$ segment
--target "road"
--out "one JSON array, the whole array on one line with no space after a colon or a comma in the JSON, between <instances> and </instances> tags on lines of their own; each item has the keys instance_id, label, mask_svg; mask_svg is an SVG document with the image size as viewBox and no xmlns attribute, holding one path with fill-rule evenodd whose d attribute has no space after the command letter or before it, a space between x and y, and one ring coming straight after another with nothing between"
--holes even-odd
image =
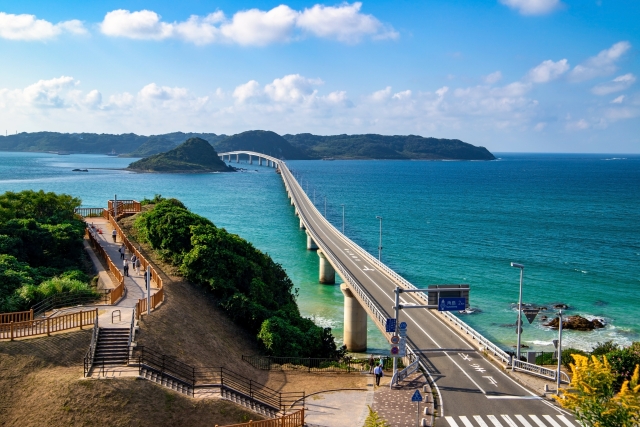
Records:
<instances>
[{"instance_id":1,"label":"road","mask_svg":"<svg viewBox=\"0 0 640 427\"><path fill-rule=\"evenodd\" d=\"M461 426L526 427L566 427L579 425L570 414L548 401L541 398L522 386L489 361L466 341L428 309L403 310L398 322L407 321L408 342L420 357L430 374L440 397L440 405L438 409L439 425ZM365 296L354 292L364 307L368 296L388 318L393 318L394 290L399 283L390 272L373 263L360 247L345 237L320 214L283 161L277 161L283 179L300 217L319 248L327 255L333 265L351 289L359 286L367 292ZM403 293L401 303L421 305L425 303L414 298L411 293ZM376 324L382 329L379 319Z\"/></svg>"}]
</instances>

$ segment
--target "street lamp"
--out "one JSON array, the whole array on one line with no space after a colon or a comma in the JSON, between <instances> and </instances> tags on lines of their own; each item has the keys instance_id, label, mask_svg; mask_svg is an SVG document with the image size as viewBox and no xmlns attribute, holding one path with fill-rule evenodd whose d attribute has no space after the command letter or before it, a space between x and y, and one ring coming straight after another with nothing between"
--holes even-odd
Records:
<instances>
[{"instance_id":1,"label":"street lamp","mask_svg":"<svg viewBox=\"0 0 640 427\"><path fill-rule=\"evenodd\" d=\"M327 198L325 195L324 200L324 215L326 219L327 216L326 212L327 208Z\"/></svg>"},{"instance_id":2,"label":"street lamp","mask_svg":"<svg viewBox=\"0 0 640 427\"><path fill-rule=\"evenodd\" d=\"M345 205L343 204L341 204L342 208L342 233L344 236L345 226Z\"/></svg>"},{"instance_id":3,"label":"street lamp","mask_svg":"<svg viewBox=\"0 0 640 427\"><path fill-rule=\"evenodd\" d=\"M562 342L563 320L562 309L560 309L558 314L559 318L559 330L557 350L557 385L556 392L559 397L560 392L561 378L562 354Z\"/></svg>"},{"instance_id":4,"label":"street lamp","mask_svg":"<svg viewBox=\"0 0 640 427\"><path fill-rule=\"evenodd\" d=\"M379 240L379 244L378 248L379 252L379 256L378 258L380 262L381 260L382 242L382 219L384 219L380 216L376 216L376 219L379 219L380 223Z\"/></svg>"},{"instance_id":5,"label":"street lamp","mask_svg":"<svg viewBox=\"0 0 640 427\"><path fill-rule=\"evenodd\" d=\"M524 265L512 262L511 261L511 266L515 268L520 268L520 280L519 297L518 308L517 331L517 344L516 357L518 361L520 360L521 346L522 321L522 293L523 277Z\"/></svg>"}]
</instances>

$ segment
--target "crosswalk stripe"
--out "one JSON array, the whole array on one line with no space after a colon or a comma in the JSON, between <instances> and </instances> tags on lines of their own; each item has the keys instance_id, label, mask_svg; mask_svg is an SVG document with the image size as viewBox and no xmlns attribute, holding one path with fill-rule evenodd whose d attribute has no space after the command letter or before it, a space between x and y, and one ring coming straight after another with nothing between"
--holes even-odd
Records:
<instances>
[{"instance_id":1,"label":"crosswalk stripe","mask_svg":"<svg viewBox=\"0 0 640 427\"><path fill-rule=\"evenodd\" d=\"M479 427L489 427L484 421L481 416L477 415L475 415L474 418L476 422L481 426Z\"/></svg>"},{"instance_id":2,"label":"crosswalk stripe","mask_svg":"<svg viewBox=\"0 0 640 427\"><path fill-rule=\"evenodd\" d=\"M525 427L533 427L526 419L523 415L515 415L515 416L520 422Z\"/></svg>"},{"instance_id":3,"label":"crosswalk stripe","mask_svg":"<svg viewBox=\"0 0 640 427\"><path fill-rule=\"evenodd\" d=\"M461 416L459 417L462 422L465 426L466 427L474 427L470 420L465 416Z\"/></svg>"},{"instance_id":4,"label":"crosswalk stripe","mask_svg":"<svg viewBox=\"0 0 640 427\"><path fill-rule=\"evenodd\" d=\"M563 415L559 415L557 416L566 426L571 427L575 427L575 425L573 424L567 419Z\"/></svg>"},{"instance_id":5,"label":"crosswalk stripe","mask_svg":"<svg viewBox=\"0 0 640 427\"><path fill-rule=\"evenodd\" d=\"M535 415L529 415L530 418L536 423L538 427L548 427Z\"/></svg>"},{"instance_id":6,"label":"crosswalk stripe","mask_svg":"<svg viewBox=\"0 0 640 427\"><path fill-rule=\"evenodd\" d=\"M548 421L553 427L563 427L555 421L552 417L553 416L547 415L543 415L544 419Z\"/></svg>"},{"instance_id":7,"label":"crosswalk stripe","mask_svg":"<svg viewBox=\"0 0 640 427\"><path fill-rule=\"evenodd\" d=\"M487 415L487 418L492 422L495 427L503 427L503 426L494 415Z\"/></svg>"},{"instance_id":8,"label":"crosswalk stripe","mask_svg":"<svg viewBox=\"0 0 640 427\"><path fill-rule=\"evenodd\" d=\"M449 416L445 416L445 418L451 427L459 427L457 423L456 422L453 417Z\"/></svg>"},{"instance_id":9,"label":"crosswalk stripe","mask_svg":"<svg viewBox=\"0 0 640 427\"><path fill-rule=\"evenodd\" d=\"M502 417L507 423L510 427L520 427L507 415L503 414Z\"/></svg>"}]
</instances>

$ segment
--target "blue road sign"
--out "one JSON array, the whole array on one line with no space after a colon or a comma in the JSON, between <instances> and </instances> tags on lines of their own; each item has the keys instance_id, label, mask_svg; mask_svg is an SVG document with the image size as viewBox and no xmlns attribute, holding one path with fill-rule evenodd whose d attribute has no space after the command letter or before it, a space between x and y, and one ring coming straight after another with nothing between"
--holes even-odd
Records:
<instances>
[{"instance_id":1,"label":"blue road sign","mask_svg":"<svg viewBox=\"0 0 640 427\"><path fill-rule=\"evenodd\" d=\"M394 318L388 318L386 321L386 332L391 333L395 333L396 331L396 319Z\"/></svg>"},{"instance_id":2,"label":"blue road sign","mask_svg":"<svg viewBox=\"0 0 640 427\"><path fill-rule=\"evenodd\" d=\"M407 323L405 322L401 322L399 325L399 329L407 329Z\"/></svg>"},{"instance_id":3,"label":"blue road sign","mask_svg":"<svg viewBox=\"0 0 640 427\"><path fill-rule=\"evenodd\" d=\"M444 298L439 298L438 311L450 311L465 310L466 306L466 298L462 297L463 298L455 297L442 297Z\"/></svg>"},{"instance_id":4,"label":"blue road sign","mask_svg":"<svg viewBox=\"0 0 640 427\"><path fill-rule=\"evenodd\" d=\"M412 402L421 402L423 398L419 391L420 390L416 390L411 399Z\"/></svg>"}]
</instances>

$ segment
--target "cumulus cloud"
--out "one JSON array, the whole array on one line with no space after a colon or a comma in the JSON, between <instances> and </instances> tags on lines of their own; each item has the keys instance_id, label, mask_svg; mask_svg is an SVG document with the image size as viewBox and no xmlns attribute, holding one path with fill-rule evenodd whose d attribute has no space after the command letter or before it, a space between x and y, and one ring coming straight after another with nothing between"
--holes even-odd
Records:
<instances>
[{"instance_id":1,"label":"cumulus cloud","mask_svg":"<svg viewBox=\"0 0 640 427\"><path fill-rule=\"evenodd\" d=\"M579 119L581 120L573 121L569 121L565 126L567 130L574 131L582 131L590 128L591 127L589 123L584 119Z\"/></svg>"},{"instance_id":2,"label":"cumulus cloud","mask_svg":"<svg viewBox=\"0 0 640 427\"><path fill-rule=\"evenodd\" d=\"M127 10L115 10L107 13L100 27L102 33L108 36L147 40L159 40L175 38L200 45L214 43L232 43L250 46L262 46L275 43L283 43L302 38L307 35L336 40L347 43L357 43L367 36L373 39L398 38L398 33L371 15L361 13L361 3L357 2L352 4L345 3L339 6L329 6L317 5L299 12L286 5L280 5L270 10L251 9L237 12L229 20L221 10L205 16L193 15L183 22L163 22L156 12L145 10L132 12Z\"/></svg>"},{"instance_id":3,"label":"cumulus cloud","mask_svg":"<svg viewBox=\"0 0 640 427\"><path fill-rule=\"evenodd\" d=\"M78 35L88 33L81 21L77 20L64 21L57 24L41 19L37 19L35 15L23 14L17 15L0 12L0 38L12 40L33 41L40 41L54 38L64 32Z\"/></svg>"},{"instance_id":4,"label":"cumulus cloud","mask_svg":"<svg viewBox=\"0 0 640 427\"><path fill-rule=\"evenodd\" d=\"M555 62L551 60L546 60L537 66L531 69L526 76L526 80L535 83L546 83L556 79L569 70L570 67L566 58Z\"/></svg>"},{"instance_id":5,"label":"cumulus cloud","mask_svg":"<svg viewBox=\"0 0 640 427\"><path fill-rule=\"evenodd\" d=\"M488 84L492 84L496 83L502 79L502 74L499 70L495 72L488 74L490 75L485 76L483 80Z\"/></svg>"},{"instance_id":6,"label":"cumulus cloud","mask_svg":"<svg viewBox=\"0 0 640 427\"><path fill-rule=\"evenodd\" d=\"M521 15L542 15L550 13L562 7L562 3L558 0L498 0L503 4L509 7L509 8L517 10Z\"/></svg>"},{"instance_id":7,"label":"cumulus cloud","mask_svg":"<svg viewBox=\"0 0 640 427\"><path fill-rule=\"evenodd\" d=\"M608 95L612 93L621 91L626 89L630 87L636 80L635 76L630 73L616 77L616 78L611 81L603 84L600 84L592 88L592 93L603 96L604 95Z\"/></svg>"},{"instance_id":8,"label":"cumulus cloud","mask_svg":"<svg viewBox=\"0 0 640 427\"><path fill-rule=\"evenodd\" d=\"M620 104L624 101L625 97L625 95L620 95L611 101L612 104Z\"/></svg>"},{"instance_id":9,"label":"cumulus cloud","mask_svg":"<svg viewBox=\"0 0 640 427\"><path fill-rule=\"evenodd\" d=\"M310 105L319 102L329 101L333 103L340 102L346 100L346 92L334 92L325 97L319 97L316 87L325 83L320 79L307 78L298 74L291 74L281 78L277 78L263 87L256 81L252 80L236 87L233 93L233 96L238 104L242 104L250 102L255 103L292 104L301 104Z\"/></svg>"},{"instance_id":10,"label":"cumulus cloud","mask_svg":"<svg viewBox=\"0 0 640 427\"><path fill-rule=\"evenodd\" d=\"M617 70L616 62L631 48L631 44L627 41L622 41L615 44L608 49L603 50L595 56L588 59L583 63L574 67L570 74L571 80L576 82L588 80L597 77L609 75L613 73Z\"/></svg>"}]
</instances>

